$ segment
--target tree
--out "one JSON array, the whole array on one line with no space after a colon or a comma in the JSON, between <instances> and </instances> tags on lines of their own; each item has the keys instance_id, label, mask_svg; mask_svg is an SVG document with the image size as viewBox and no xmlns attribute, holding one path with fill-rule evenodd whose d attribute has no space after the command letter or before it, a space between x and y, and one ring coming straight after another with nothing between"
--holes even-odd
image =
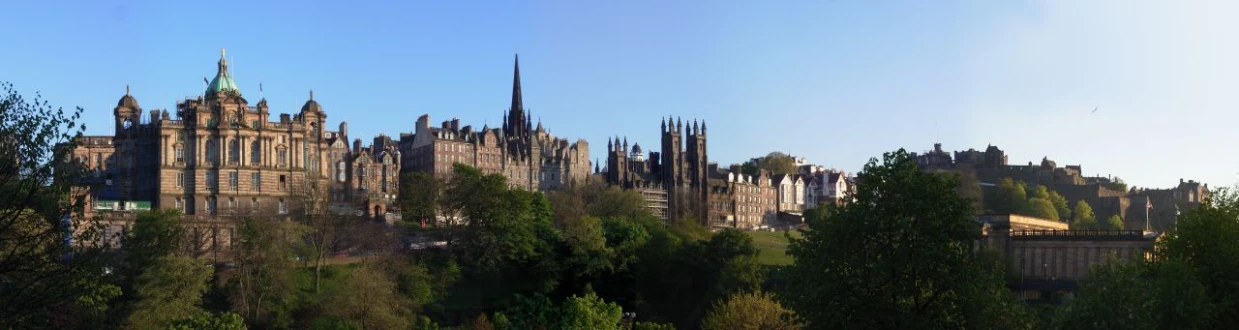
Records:
<instances>
[{"instance_id":1,"label":"tree","mask_svg":"<svg viewBox=\"0 0 1239 330\"><path fill-rule=\"evenodd\" d=\"M433 224L436 218L436 214L442 191L442 182L429 173L423 172L412 172L401 175L400 200L402 219L409 221L424 221L428 224Z\"/></svg>"},{"instance_id":2,"label":"tree","mask_svg":"<svg viewBox=\"0 0 1239 330\"><path fill-rule=\"evenodd\" d=\"M126 253L126 265L132 277L137 277L148 267L157 260L169 256L189 256L189 243L185 229L181 224L179 212L175 210L152 210L137 213L132 228L122 240Z\"/></svg>"},{"instance_id":3,"label":"tree","mask_svg":"<svg viewBox=\"0 0 1239 330\"><path fill-rule=\"evenodd\" d=\"M1022 214L1034 217L1052 220L1058 220L1059 216L1053 204L1049 200L1036 197L1034 197L1029 199Z\"/></svg>"},{"instance_id":4,"label":"tree","mask_svg":"<svg viewBox=\"0 0 1239 330\"><path fill-rule=\"evenodd\" d=\"M956 193L954 179L920 171L916 161L902 149L884 155L882 163L873 158L859 175L854 202L814 219L806 219L809 228L802 230L803 238L792 238L788 251L795 261L787 272L788 280L798 285L783 294L793 308L814 328L1030 328L1026 313L1011 296L1003 281L1001 272L988 265L973 252L973 243L980 234L970 209L969 201ZM1016 187L1009 182L1005 186Z\"/></svg>"},{"instance_id":5,"label":"tree","mask_svg":"<svg viewBox=\"0 0 1239 330\"><path fill-rule=\"evenodd\" d=\"M1091 206L1086 202L1082 200L1077 202L1072 213L1072 221L1070 225L1072 229L1097 229L1098 225Z\"/></svg>"},{"instance_id":6,"label":"tree","mask_svg":"<svg viewBox=\"0 0 1239 330\"><path fill-rule=\"evenodd\" d=\"M1110 216L1105 222L1105 226L1104 229L1113 230L1120 230L1124 229L1125 225L1124 221L1118 214Z\"/></svg>"},{"instance_id":7,"label":"tree","mask_svg":"<svg viewBox=\"0 0 1239 330\"><path fill-rule=\"evenodd\" d=\"M957 191L960 195L972 201L973 208L977 215L985 211L985 200L982 188L976 174L971 172L963 172L939 170L934 172L946 175L953 175L958 180Z\"/></svg>"},{"instance_id":8,"label":"tree","mask_svg":"<svg viewBox=\"0 0 1239 330\"><path fill-rule=\"evenodd\" d=\"M230 282L230 297L232 310L241 314L252 323L271 326L286 325L290 322L287 308L296 288L291 275L294 271L292 246L296 243L293 239L300 237L293 225L276 217L263 217L248 217L241 220L237 232L240 241L233 247L235 267Z\"/></svg>"},{"instance_id":9,"label":"tree","mask_svg":"<svg viewBox=\"0 0 1239 330\"><path fill-rule=\"evenodd\" d=\"M1215 328L1227 328L1239 323L1239 315L1232 312L1239 309L1239 197L1231 189L1220 189L1216 191L1199 206L1186 212L1178 218L1175 231L1169 232L1158 246L1160 260L1172 260L1182 262L1190 266L1196 276L1204 286L1209 297L1218 312L1211 318L1208 327Z\"/></svg>"},{"instance_id":10,"label":"tree","mask_svg":"<svg viewBox=\"0 0 1239 330\"><path fill-rule=\"evenodd\" d=\"M1043 185L1034 184L1026 187L1027 191L1026 192L1027 197L1030 199L1034 198L1049 199L1049 190Z\"/></svg>"},{"instance_id":11,"label":"tree","mask_svg":"<svg viewBox=\"0 0 1239 330\"><path fill-rule=\"evenodd\" d=\"M560 319L561 323L560 329L579 329L618 330L622 309L618 304L607 302L590 292L582 296L572 296L563 303Z\"/></svg>"},{"instance_id":12,"label":"tree","mask_svg":"<svg viewBox=\"0 0 1239 330\"><path fill-rule=\"evenodd\" d=\"M1070 221L1072 212L1065 198L1060 194L1055 191L1051 191L1047 194L1049 195L1049 200L1056 210L1059 217L1058 219L1064 221Z\"/></svg>"},{"instance_id":13,"label":"tree","mask_svg":"<svg viewBox=\"0 0 1239 330\"><path fill-rule=\"evenodd\" d=\"M207 284L213 273L213 269L190 257L178 256L164 256L153 261L136 281L136 301L133 312L126 322L132 329L161 329L175 321L189 318L202 311L200 307L203 294L207 289Z\"/></svg>"},{"instance_id":14,"label":"tree","mask_svg":"<svg viewBox=\"0 0 1239 330\"><path fill-rule=\"evenodd\" d=\"M294 203L289 215L299 226L303 234L303 247L313 261L314 273L314 293L319 293L321 289L322 275L322 268L330 253L341 248L348 236L348 229L357 222L355 217L343 214L334 214L329 211L329 202L327 198L327 193L318 180L310 180L294 191L291 197Z\"/></svg>"},{"instance_id":15,"label":"tree","mask_svg":"<svg viewBox=\"0 0 1239 330\"><path fill-rule=\"evenodd\" d=\"M775 301L772 295L762 292L733 294L723 302L717 303L711 311L702 322L702 330L783 330L800 329L801 325L793 311L787 309L781 304Z\"/></svg>"},{"instance_id":16,"label":"tree","mask_svg":"<svg viewBox=\"0 0 1239 330\"><path fill-rule=\"evenodd\" d=\"M0 329L35 324L53 325L53 310L70 305L79 305L78 299L101 287L102 271L107 263L105 242L101 241L100 228L79 217L63 220L81 206L79 200L71 197L70 186L81 172L66 153L75 146L85 126L78 123L83 108L66 111L52 106L37 93L32 100L24 98L10 83L0 82L3 93L0 97L0 284ZM73 247L69 246L65 236L72 232Z\"/></svg>"},{"instance_id":17,"label":"tree","mask_svg":"<svg viewBox=\"0 0 1239 330\"><path fill-rule=\"evenodd\" d=\"M765 170L773 174L790 174L798 172L795 159L788 155L777 151L772 152L765 156L752 159L742 165L742 172L749 175L758 175L760 170Z\"/></svg>"},{"instance_id":18,"label":"tree","mask_svg":"<svg viewBox=\"0 0 1239 330\"><path fill-rule=\"evenodd\" d=\"M993 193L993 198L987 199L987 201L992 201L991 209L995 212L1003 214L1017 214L1024 210L1027 199L1026 192L1023 182L1013 180L1009 178L1004 178L999 180Z\"/></svg>"},{"instance_id":19,"label":"tree","mask_svg":"<svg viewBox=\"0 0 1239 330\"><path fill-rule=\"evenodd\" d=\"M230 312L214 313L203 311L190 318L173 321L167 328L167 330L196 330L201 329L224 330L246 330L247 328L241 316Z\"/></svg>"},{"instance_id":20,"label":"tree","mask_svg":"<svg viewBox=\"0 0 1239 330\"><path fill-rule=\"evenodd\" d=\"M1196 278L1190 265L1179 261L1155 261L1132 260L1126 262L1114 261L1093 267L1074 300L1062 309L1055 318L1058 327L1068 329L1196 329L1211 328L1212 316L1219 311L1210 300L1205 286Z\"/></svg>"},{"instance_id":21,"label":"tree","mask_svg":"<svg viewBox=\"0 0 1239 330\"><path fill-rule=\"evenodd\" d=\"M346 322L357 326L361 329L404 329L410 326L411 315L408 308L409 302L397 292L396 284L380 271L367 266L363 266L355 270L340 286L334 288L326 294L325 311L328 315L335 316Z\"/></svg>"}]
</instances>

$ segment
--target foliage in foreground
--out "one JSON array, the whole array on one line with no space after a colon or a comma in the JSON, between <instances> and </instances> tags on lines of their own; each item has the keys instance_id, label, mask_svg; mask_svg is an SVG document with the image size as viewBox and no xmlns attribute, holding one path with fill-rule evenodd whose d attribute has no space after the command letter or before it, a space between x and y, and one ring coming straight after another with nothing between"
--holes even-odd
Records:
<instances>
[{"instance_id":1,"label":"foliage in foreground","mask_svg":"<svg viewBox=\"0 0 1239 330\"><path fill-rule=\"evenodd\" d=\"M979 233L972 216L971 202L957 194L954 178L923 172L904 150L885 154L883 161L871 160L859 175L855 201L815 219L809 219L803 238L792 241L788 252L796 259L788 273L791 284L782 292L792 306L814 328L1030 328L1032 320L1005 287L999 270L979 257L971 248Z\"/></svg>"}]
</instances>

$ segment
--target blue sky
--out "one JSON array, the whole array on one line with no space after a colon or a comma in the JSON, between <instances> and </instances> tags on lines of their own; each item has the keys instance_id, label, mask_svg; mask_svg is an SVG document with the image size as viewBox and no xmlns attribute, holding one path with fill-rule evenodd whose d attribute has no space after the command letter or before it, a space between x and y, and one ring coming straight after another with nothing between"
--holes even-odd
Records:
<instances>
[{"instance_id":1,"label":"blue sky","mask_svg":"<svg viewBox=\"0 0 1239 330\"><path fill-rule=\"evenodd\" d=\"M649 147L657 146L659 119L671 115L708 121L711 160L727 164L776 150L806 157L812 162L855 172L870 158L900 147L923 152L938 140L950 151L996 145L1006 150L1012 163L1038 162L1045 155L1061 164L1082 164L1086 174L1117 175L1136 186L1170 187L1181 177L1228 187L1239 180L1239 154L1228 149L1238 140L1239 80L1239 22L1232 19L1239 6L1234 2L1072 1L543 1L523 3L462 1L398 2L335 1L321 2L27 1L8 2L0 27L7 42L0 59L0 77L26 92L40 91L57 106L83 106L89 134L111 134L112 109L128 84L144 109L173 108L176 100L202 92L202 76L214 76L220 48L227 48L235 78L250 102L257 103L259 81L274 112L297 112L312 88L333 122L347 121L353 138L412 131L416 116L429 113L434 123L456 116L469 125L498 125L510 99L513 53L520 53L525 106L556 136L589 139L594 157L604 157L606 137L619 135Z\"/></svg>"}]
</instances>

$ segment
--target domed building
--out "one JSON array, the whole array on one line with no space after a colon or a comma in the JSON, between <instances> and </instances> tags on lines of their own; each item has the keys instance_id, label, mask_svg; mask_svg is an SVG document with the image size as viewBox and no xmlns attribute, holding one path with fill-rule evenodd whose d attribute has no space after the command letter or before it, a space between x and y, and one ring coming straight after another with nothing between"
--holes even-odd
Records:
<instances>
[{"instance_id":1,"label":"domed building","mask_svg":"<svg viewBox=\"0 0 1239 330\"><path fill-rule=\"evenodd\" d=\"M339 124L340 131L326 131L327 114L311 92L299 113L281 114L272 122L265 97L251 107L228 68L228 62L222 49L216 74L199 96L177 101L175 110L143 109L128 89L114 109L115 135L83 137L73 149L61 148L63 158L87 171L76 190L89 205L87 212L114 214L143 209L175 209L186 215L212 217L268 212L274 214L294 214L308 197L321 194L333 211L354 213L377 218L395 217L394 207L397 194L400 159L396 143L383 135L375 139L376 146L363 147L358 139L350 145L346 124Z\"/></svg>"}]
</instances>

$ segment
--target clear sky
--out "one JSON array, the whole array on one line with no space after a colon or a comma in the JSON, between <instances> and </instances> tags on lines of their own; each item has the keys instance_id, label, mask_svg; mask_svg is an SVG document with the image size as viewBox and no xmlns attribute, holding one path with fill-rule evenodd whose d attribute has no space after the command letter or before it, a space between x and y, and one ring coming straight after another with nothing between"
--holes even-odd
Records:
<instances>
[{"instance_id":1,"label":"clear sky","mask_svg":"<svg viewBox=\"0 0 1239 330\"><path fill-rule=\"evenodd\" d=\"M144 109L174 108L176 100L203 91L202 76L214 76L220 48L227 48L235 78L251 104L258 103L260 80L273 112L297 113L312 89L333 123L347 121L353 138L412 131L417 115L430 114L433 124L456 116L469 125L499 125L510 98L513 53L520 53L525 106L556 136L590 140L592 157L604 158L606 137L620 135L651 149L659 145L659 119L671 115L708 121L710 158L725 165L777 150L827 166L855 172L870 158L900 147L923 152L938 140L948 151L999 145L1017 165L1048 156L1060 164L1081 164L1087 174L1116 175L1137 186L1170 187L1183 177L1228 187L1239 180L1239 154L1233 151L1239 107L1239 1L858 1L854 0L772 1L542 1L516 4L503 1L262 1L15 1L4 4L4 51L0 53L0 77L26 92L40 91L56 105L85 107L88 134L112 134L112 109L128 85Z\"/></svg>"}]
</instances>

